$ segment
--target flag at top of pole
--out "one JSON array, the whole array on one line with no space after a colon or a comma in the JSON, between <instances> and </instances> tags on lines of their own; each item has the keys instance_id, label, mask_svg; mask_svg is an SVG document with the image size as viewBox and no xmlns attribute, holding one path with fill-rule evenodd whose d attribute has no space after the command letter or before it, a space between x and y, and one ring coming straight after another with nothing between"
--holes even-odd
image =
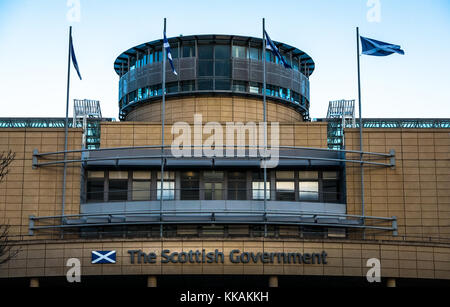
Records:
<instances>
[{"instance_id":1,"label":"flag at top of pole","mask_svg":"<svg viewBox=\"0 0 450 307\"><path fill-rule=\"evenodd\" d=\"M279 51L275 44L273 42L270 38L266 31L264 31L264 32L266 39L266 49L270 50L274 56L278 58L283 64L285 68L292 68L286 61Z\"/></svg>"},{"instance_id":2,"label":"flag at top of pole","mask_svg":"<svg viewBox=\"0 0 450 307\"><path fill-rule=\"evenodd\" d=\"M362 54L373 56L387 56L396 53L403 55L406 53L401 49L401 46L383 42L376 40L364 37L361 36Z\"/></svg>"},{"instance_id":3,"label":"flag at top of pole","mask_svg":"<svg viewBox=\"0 0 450 307\"><path fill-rule=\"evenodd\" d=\"M173 62L170 46L170 45L166 36L166 34L164 31L164 47L166 50L167 57L171 66L172 70L172 72L176 75L178 75L174 67Z\"/></svg>"},{"instance_id":4,"label":"flag at top of pole","mask_svg":"<svg viewBox=\"0 0 450 307\"><path fill-rule=\"evenodd\" d=\"M75 54L73 44L72 34L70 33L69 45L71 57L72 62L74 67L77 72L77 73L79 77L81 81L82 79L81 75L80 73L78 63Z\"/></svg>"}]
</instances>

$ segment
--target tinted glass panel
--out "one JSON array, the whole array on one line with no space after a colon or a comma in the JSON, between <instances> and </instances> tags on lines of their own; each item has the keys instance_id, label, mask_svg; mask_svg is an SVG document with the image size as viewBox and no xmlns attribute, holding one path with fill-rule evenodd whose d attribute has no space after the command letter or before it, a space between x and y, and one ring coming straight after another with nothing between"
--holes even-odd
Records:
<instances>
[{"instance_id":1,"label":"tinted glass panel","mask_svg":"<svg viewBox=\"0 0 450 307\"><path fill-rule=\"evenodd\" d=\"M246 197L247 192L246 185L246 173L244 172L229 172L228 175L228 199L231 200L244 200L248 197Z\"/></svg>"},{"instance_id":2,"label":"tinted glass panel","mask_svg":"<svg viewBox=\"0 0 450 307\"><path fill-rule=\"evenodd\" d=\"M182 200L198 200L199 198L199 173L197 172L184 172L182 173L181 174L181 191L180 195Z\"/></svg>"},{"instance_id":3,"label":"tinted glass panel","mask_svg":"<svg viewBox=\"0 0 450 307\"><path fill-rule=\"evenodd\" d=\"M323 194L324 202L328 202L337 203L339 202L339 198L338 181L328 180L324 180L323 183Z\"/></svg>"},{"instance_id":4,"label":"tinted glass panel","mask_svg":"<svg viewBox=\"0 0 450 307\"><path fill-rule=\"evenodd\" d=\"M252 184L252 195L254 200L264 200L264 182L262 181L255 182L255 180ZM270 182L267 182L266 189L266 199L270 200Z\"/></svg>"},{"instance_id":5,"label":"tinted glass panel","mask_svg":"<svg viewBox=\"0 0 450 307\"><path fill-rule=\"evenodd\" d=\"M232 54L234 58L247 58L247 48L243 46L233 46Z\"/></svg>"},{"instance_id":6,"label":"tinted glass panel","mask_svg":"<svg viewBox=\"0 0 450 307\"><path fill-rule=\"evenodd\" d=\"M318 182L299 182L299 191L300 201L318 201L319 199L319 186Z\"/></svg>"},{"instance_id":7,"label":"tinted glass panel","mask_svg":"<svg viewBox=\"0 0 450 307\"><path fill-rule=\"evenodd\" d=\"M213 59L213 46L211 45L207 45L201 46L202 45L198 46L199 59Z\"/></svg>"},{"instance_id":8,"label":"tinted glass panel","mask_svg":"<svg viewBox=\"0 0 450 307\"><path fill-rule=\"evenodd\" d=\"M277 200L284 201L295 201L295 182L291 181L293 182L278 182L277 181L276 186L277 194L276 192Z\"/></svg>"},{"instance_id":9,"label":"tinted glass panel","mask_svg":"<svg viewBox=\"0 0 450 307\"><path fill-rule=\"evenodd\" d=\"M151 182L149 181L133 181L132 190L133 188L132 194L132 198L134 201L149 200L150 200L150 190Z\"/></svg>"},{"instance_id":10,"label":"tinted glass panel","mask_svg":"<svg viewBox=\"0 0 450 307\"><path fill-rule=\"evenodd\" d=\"M174 59L178 58L179 48L177 47L173 48L171 48L171 50L172 58Z\"/></svg>"},{"instance_id":11,"label":"tinted glass panel","mask_svg":"<svg viewBox=\"0 0 450 307\"><path fill-rule=\"evenodd\" d=\"M250 59L255 60L261 60L261 54L260 49L256 48L250 48Z\"/></svg>"},{"instance_id":12,"label":"tinted glass panel","mask_svg":"<svg viewBox=\"0 0 450 307\"><path fill-rule=\"evenodd\" d=\"M215 76L226 77L231 77L231 65L230 61L226 60L216 60L215 63Z\"/></svg>"},{"instance_id":13,"label":"tinted glass panel","mask_svg":"<svg viewBox=\"0 0 450 307\"><path fill-rule=\"evenodd\" d=\"M104 179L100 178L97 178L93 179L89 179L87 183L87 201L103 201L104 199Z\"/></svg>"},{"instance_id":14,"label":"tinted glass panel","mask_svg":"<svg viewBox=\"0 0 450 307\"><path fill-rule=\"evenodd\" d=\"M183 46L182 49L182 53L183 51L182 56L185 57L195 57L195 47L193 46Z\"/></svg>"},{"instance_id":15,"label":"tinted glass panel","mask_svg":"<svg viewBox=\"0 0 450 307\"><path fill-rule=\"evenodd\" d=\"M108 200L111 201L123 201L127 200L128 191L128 181L126 180L110 179L109 182L109 195Z\"/></svg>"},{"instance_id":16,"label":"tinted glass panel","mask_svg":"<svg viewBox=\"0 0 450 307\"><path fill-rule=\"evenodd\" d=\"M205 76L213 76L213 61L211 60L199 60L198 67L198 74L200 77Z\"/></svg>"},{"instance_id":17,"label":"tinted glass panel","mask_svg":"<svg viewBox=\"0 0 450 307\"><path fill-rule=\"evenodd\" d=\"M215 48L215 59L230 59L231 55L230 54L230 46L228 45L216 45Z\"/></svg>"},{"instance_id":18,"label":"tinted glass panel","mask_svg":"<svg viewBox=\"0 0 450 307\"><path fill-rule=\"evenodd\" d=\"M171 200L175 199L175 191L174 186L175 188L175 183L172 181L164 181L163 186L163 200ZM160 200L161 196L161 181L157 181L157 200Z\"/></svg>"},{"instance_id":19,"label":"tinted glass panel","mask_svg":"<svg viewBox=\"0 0 450 307\"><path fill-rule=\"evenodd\" d=\"M231 80L226 80L216 79L215 82L215 89L218 90L228 90L228 92L231 88Z\"/></svg>"},{"instance_id":20,"label":"tinted glass panel","mask_svg":"<svg viewBox=\"0 0 450 307\"><path fill-rule=\"evenodd\" d=\"M198 80L198 90L213 90L213 80L209 79L205 80Z\"/></svg>"},{"instance_id":21,"label":"tinted glass panel","mask_svg":"<svg viewBox=\"0 0 450 307\"><path fill-rule=\"evenodd\" d=\"M194 81L183 81L181 84L181 91L194 91L195 89L195 85Z\"/></svg>"}]
</instances>

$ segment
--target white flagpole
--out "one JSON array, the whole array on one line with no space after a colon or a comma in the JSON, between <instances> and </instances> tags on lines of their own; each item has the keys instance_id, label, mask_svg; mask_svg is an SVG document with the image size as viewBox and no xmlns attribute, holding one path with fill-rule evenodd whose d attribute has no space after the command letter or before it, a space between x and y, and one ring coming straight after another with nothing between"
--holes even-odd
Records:
<instances>
[{"instance_id":1,"label":"white flagpole","mask_svg":"<svg viewBox=\"0 0 450 307\"><path fill-rule=\"evenodd\" d=\"M63 220L65 214L66 192L66 187L67 167L66 160L67 156L68 144L68 118L69 108L70 86L70 74L71 54L72 26L70 26L69 31L69 35L68 68L67 81L66 104L65 127L65 133L64 156L64 166L63 175L62 208L62 212Z\"/></svg>"},{"instance_id":2,"label":"white flagpole","mask_svg":"<svg viewBox=\"0 0 450 307\"><path fill-rule=\"evenodd\" d=\"M264 157L263 161L264 175L264 219L266 218L267 204L267 162L266 158L267 154L267 113L266 90L266 46L265 23L265 18L262 19L263 35L263 46L262 50L263 70L263 106L264 128ZM264 227L264 232L265 238L267 235L267 225L265 222Z\"/></svg>"},{"instance_id":3,"label":"white flagpole","mask_svg":"<svg viewBox=\"0 0 450 307\"><path fill-rule=\"evenodd\" d=\"M357 58L358 80L358 89L359 111L359 123L360 145L360 149L361 153L360 156L360 160L363 161L363 130L361 100L361 89L360 66L360 42L359 27L356 28L357 50ZM363 225L365 225L365 203L364 196L365 198L364 191L364 164L365 163L361 162L361 210L361 214L363 218ZM363 232L363 239L365 236L365 232Z\"/></svg>"},{"instance_id":4,"label":"white flagpole","mask_svg":"<svg viewBox=\"0 0 450 307\"><path fill-rule=\"evenodd\" d=\"M166 49L164 45L164 40L163 38L162 53L163 57L162 66L162 105L161 110L162 108L161 115L162 126L161 139L161 175L160 198L160 235L162 238L163 234L162 213L163 207L163 203L164 181L164 163L165 141L165 100L166 66ZM166 35L166 18L164 18L164 35Z\"/></svg>"}]
</instances>

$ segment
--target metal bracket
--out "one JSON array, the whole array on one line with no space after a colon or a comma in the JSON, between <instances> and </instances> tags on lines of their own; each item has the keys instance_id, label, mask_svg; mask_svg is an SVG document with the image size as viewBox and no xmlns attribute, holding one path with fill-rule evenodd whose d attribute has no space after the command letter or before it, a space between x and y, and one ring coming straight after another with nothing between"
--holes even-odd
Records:
<instances>
[{"instance_id":1,"label":"metal bracket","mask_svg":"<svg viewBox=\"0 0 450 307\"><path fill-rule=\"evenodd\" d=\"M32 162L32 169L37 169L38 165L38 160L37 156L39 152L38 153L38 149L34 149L33 151Z\"/></svg>"},{"instance_id":2,"label":"metal bracket","mask_svg":"<svg viewBox=\"0 0 450 307\"><path fill-rule=\"evenodd\" d=\"M393 232L393 236L396 237L398 236L398 228L397 217L395 216L391 217L393 218L392 224Z\"/></svg>"},{"instance_id":3,"label":"metal bracket","mask_svg":"<svg viewBox=\"0 0 450 307\"><path fill-rule=\"evenodd\" d=\"M391 167L392 169L396 169L396 151L393 149L391 149L390 152L391 157L390 160Z\"/></svg>"},{"instance_id":4,"label":"metal bracket","mask_svg":"<svg viewBox=\"0 0 450 307\"><path fill-rule=\"evenodd\" d=\"M34 230L33 230L35 225L35 221L34 220L35 216L34 215L30 215L29 218L29 233L27 233L31 236L35 235L34 234Z\"/></svg>"}]
</instances>

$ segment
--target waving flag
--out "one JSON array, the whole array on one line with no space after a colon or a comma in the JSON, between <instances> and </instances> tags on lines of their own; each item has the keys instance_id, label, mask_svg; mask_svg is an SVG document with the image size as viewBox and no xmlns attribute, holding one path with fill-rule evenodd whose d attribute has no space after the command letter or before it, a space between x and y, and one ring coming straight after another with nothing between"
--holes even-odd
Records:
<instances>
[{"instance_id":1,"label":"waving flag","mask_svg":"<svg viewBox=\"0 0 450 307\"><path fill-rule=\"evenodd\" d=\"M387 56L396 53L403 55L406 53L401 49L401 46L387 43L368 38L362 37L361 35L362 52L363 54L373 56Z\"/></svg>"},{"instance_id":2,"label":"waving flag","mask_svg":"<svg viewBox=\"0 0 450 307\"><path fill-rule=\"evenodd\" d=\"M171 66L172 70L172 71L176 76L177 74L177 73L174 67L173 62L172 56L171 53L170 45L166 36L166 34L164 31L164 47L166 50L167 57Z\"/></svg>"},{"instance_id":3,"label":"waving flag","mask_svg":"<svg viewBox=\"0 0 450 307\"><path fill-rule=\"evenodd\" d=\"M266 49L270 50L274 56L278 58L283 64L285 68L291 68L291 67L285 60L281 54L278 49L270 38L266 31L264 31L264 33L266 37Z\"/></svg>"},{"instance_id":4,"label":"waving flag","mask_svg":"<svg viewBox=\"0 0 450 307\"><path fill-rule=\"evenodd\" d=\"M72 35L70 33L70 51L72 62L75 68L80 79L81 81L82 79L79 69L77 61L74 50L73 45L72 39Z\"/></svg>"},{"instance_id":5,"label":"waving flag","mask_svg":"<svg viewBox=\"0 0 450 307\"><path fill-rule=\"evenodd\" d=\"M94 264L112 264L116 263L116 251L92 251L91 254L91 263Z\"/></svg>"}]
</instances>

